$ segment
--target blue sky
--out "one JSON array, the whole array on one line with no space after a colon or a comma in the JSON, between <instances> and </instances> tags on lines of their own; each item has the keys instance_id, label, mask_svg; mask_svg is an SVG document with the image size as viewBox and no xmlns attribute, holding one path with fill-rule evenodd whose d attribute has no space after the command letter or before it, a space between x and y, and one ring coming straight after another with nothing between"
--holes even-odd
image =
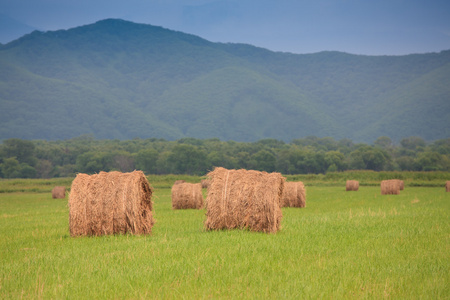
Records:
<instances>
[{"instance_id":1,"label":"blue sky","mask_svg":"<svg viewBox=\"0 0 450 300\"><path fill-rule=\"evenodd\" d=\"M0 18L10 18L29 26L43 31L50 30L66 29L88 24L107 18L119 18L139 23L150 24L197 35L214 42L246 43L276 51L299 53L313 53L328 50L334 50L355 54L378 55L401 55L415 53L437 52L450 49L450 0L444 0L205 0L61 0L0 0ZM0 32L14 34L12 27L4 26L5 22L0 22Z\"/></svg>"}]
</instances>

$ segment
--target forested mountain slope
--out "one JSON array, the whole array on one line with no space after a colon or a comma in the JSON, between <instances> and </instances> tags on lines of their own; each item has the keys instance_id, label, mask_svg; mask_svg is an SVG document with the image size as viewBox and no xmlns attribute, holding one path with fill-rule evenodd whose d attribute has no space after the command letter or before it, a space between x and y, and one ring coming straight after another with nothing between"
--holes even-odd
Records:
<instances>
[{"instance_id":1,"label":"forested mountain slope","mask_svg":"<svg viewBox=\"0 0 450 300\"><path fill-rule=\"evenodd\" d=\"M137 24L117 19L108 19L92 24L71 29L43 33L36 31L0 48L0 139L12 138L33 139L66 139L85 134L91 134L100 139L121 139L157 137L171 140L184 137L217 138L222 140L253 141L264 138L274 138L287 141L307 136L330 136L337 139L349 138L355 141L371 142L380 136L388 136L397 141L406 136L419 136L429 141L450 137L450 51L402 56L362 56L336 52L324 52L313 54L295 54L274 52L248 45L213 43L195 36L150 25Z\"/></svg>"}]
</instances>

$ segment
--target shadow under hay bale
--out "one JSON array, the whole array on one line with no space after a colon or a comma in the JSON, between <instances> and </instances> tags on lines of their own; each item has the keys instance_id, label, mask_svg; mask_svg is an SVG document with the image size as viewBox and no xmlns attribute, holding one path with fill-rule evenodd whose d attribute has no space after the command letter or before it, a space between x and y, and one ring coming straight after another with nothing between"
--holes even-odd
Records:
<instances>
[{"instance_id":1,"label":"shadow under hay bale","mask_svg":"<svg viewBox=\"0 0 450 300\"><path fill-rule=\"evenodd\" d=\"M353 180L347 180L346 183L346 191L358 191L359 189L359 181Z\"/></svg>"},{"instance_id":2,"label":"shadow under hay bale","mask_svg":"<svg viewBox=\"0 0 450 300\"><path fill-rule=\"evenodd\" d=\"M143 172L138 171L128 173L114 172L102 172L94 175L78 174L72 183L71 190L69 196L69 224L71 236L96 236L114 234L123 234L127 233L136 234L150 234L154 223L152 213L152 190Z\"/></svg>"},{"instance_id":3,"label":"shadow under hay bale","mask_svg":"<svg viewBox=\"0 0 450 300\"><path fill-rule=\"evenodd\" d=\"M195 184L191 183L180 183L178 184L174 184L171 191L172 205L172 209L199 209L203 207L203 202L202 187L200 182Z\"/></svg>"},{"instance_id":4,"label":"shadow under hay bale","mask_svg":"<svg viewBox=\"0 0 450 300\"><path fill-rule=\"evenodd\" d=\"M65 186L55 186L52 190L52 198L55 199L64 199L66 196L66 190Z\"/></svg>"},{"instance_id":5,"label":"shadow under hay bale","mask_svg":"<svg viewBox=\"0 0 450 300\"><path fill-rule=\"evenodd\" d=\"M400 194L400 182L399 184L398 180L383 180L380 185L381 189L381 194L384 195L396 195Z\"/></svg>"},{"instance_id":6,"label":"shadow under hay bale","mask_svg":"<svg viewBox=\"0 0 450 300\"><path fill-rule=\"evenodd\" d=\"M450 192L450 181L446 181L446 186L445 184L446 188L446 192Z\"/></svg>"},{"instance_id":7,"label":"shadow under hay bale","mask_svg":"<svg viewBox=\"0 0 450 300\"><path fill-rule=\"evenodd\" d=\"M233 228L242 229L246 228L252 231L271 233L277 232L280 228L280 223L282 218L281 203L281 199L285 182L285 178L279 173L269 173L250 170L230 170L219 167L207 174L211 181L208 190L206 202L206 219L204 223L206 230L235 229Z\"/></svg>"},{"instance_id":8,"label":"shadow under hay bale","mask_svg":"<svg viewBox=\"0 0 450 300\"><path fill-rule=\"evenodd\" d=\"M302 208L306 206L306 191L303 182L285 182L283 190L282 201L281 200L282 207L300 207Z\"/></svg>"}]
</instances>

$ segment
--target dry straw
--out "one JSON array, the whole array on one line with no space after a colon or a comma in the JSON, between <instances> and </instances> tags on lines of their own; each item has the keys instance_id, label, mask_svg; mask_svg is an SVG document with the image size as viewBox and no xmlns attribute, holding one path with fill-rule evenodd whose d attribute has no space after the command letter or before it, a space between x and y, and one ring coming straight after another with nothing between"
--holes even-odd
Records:
<instances>
[{"instance_id":1,"label":"dry straw","mask_svg":"<svg viewBox=\"0 0 450 300\"><path fill-rule=\"evenodd\" d=\"M304 184L301 182L285 182L283 191L282 200L282 207L305 207L306 205L306 192Z\"/></svg>"},{"instance_id":2,"label":"dry straw","mask_svg":"<svg viewBox=\"0 0 450 300\"><path fill-rule=\"evenodd\" d=\"M393 179L393 180L397 181L399 185L399 189L402 190L404 190L404 181L402 180L397 179Z\"/></svg>"},{"instance_id":3,"label":"dry straw","mask_svg":"<svg viewBox=\"0 0 450 300\"><path fill-rule=\"evenodd\" d=\"M210 184L210 180L206 179L202 179L204 180L201 180L201 184L202 188L208 188Z\"/></svg>"},{"instance_id":4,"label":"dry straw","mask_svg":"<svg viewBox=\"0 0 450 300\"><path fill-rule=\"evenodd\" d=\"M285 182L285 178L279 173L269 173L250 170L230 170L219 167L207 174L210 180L206 202L206 219L204 225L207 230L211 230L232 229L236 228L241 229L246 228L252 231L271 233L277 232L280 228L280 223L282 218L281 205L281 199Z\"/></svg>"},{"instance_id":5,"label":"dry straw","mask_svg":"<svg viewBox=\"0 0 450 300\"><path fill-rule=\"evenodd\" d=\"M66 190L65 186L55 186L52 190L52 198L55 199L64 199L66 196Z\"/></svg>"},{"instance_id":6,"label":"dry straw","mask_svg":"<svg viewBox=\"0 0 450 300\"><path fill-rule=\"evenodd\" d=\"M72 183L71 191L69 195L69 224L71 236L95 236L113 234L123 234L127 233L136 234L150 234L154 223L152 213L152 189L142 171L135 171L130 173L112 172L102 172L94 175L78 174Z\"/></svg>"},{"instance_id":7,"label":"dry straw","mask_svg":"<svg viewBox=\"0 0 450 300\"><path fill-rule=\"evenodd\" d=\"M381 194L383 195L387 195L392 194L396 195L400 194L400 184L399 180L394 179L392 180L385 180L381 181Z\"/></svg>"},{"instance_id":8,"label":"dry straw","mask_svg":"<svg viewBox=\"0 0 450 300\"><path fill-rule=\"evenodd\" d=\"M191 183L179 183L172 186L171 194L172 200L172 209L199 209L203 207L203 202L202 187L200 182L195 184Z\"/></svg>"},{"instance_id":9,"label":"dry straw","mask_svg":"<svg viewBox=\"0 0 450 300\"><path fill-rule=\"evenodd\" d=\"M174 183L174 185L184 183L187 181L183 180L176 180Z\"/></svg>"},{"instance_id":10,"label":"dry straw","mask_svg":"<svg viewBox=\"0 0 450 300\"><path fill-rule=\"evenodd\" d=\"M359 187L359 182L355 180L347 180L346 183L346 191L358 191Z\"/></svg>"},{"instance_id":11,"label":"dry straw","mask_svg":"<svg viewBox=\"0 0 450 300\"><path fill-rule=\"evenodd\" d=\"M446 188L446 192L450 192L450 181L446 181L446 186L445 184Z\"/></svg>"}]
</instances>

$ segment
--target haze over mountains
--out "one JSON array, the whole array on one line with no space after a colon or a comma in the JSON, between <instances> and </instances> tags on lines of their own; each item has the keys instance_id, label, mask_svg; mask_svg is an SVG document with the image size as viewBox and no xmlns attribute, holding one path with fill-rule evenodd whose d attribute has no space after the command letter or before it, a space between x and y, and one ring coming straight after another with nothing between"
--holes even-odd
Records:
<instances>
[{"instance_id":1,"label":"haze over mountains","mask_svg":"<svg viewBox=\"0 0 450 300\"><path fill-rule=\"evenodd\" d=\"M66 139L89 133L100 139L164 138L171 140L184 137L217 138L222 140L253 141L264 138L274 138L286 141L312 135L321 137L330 136L336 139L348 138L358 142L372 143L379 136L388 136L396 141L409 136L419 136L428 141L450 137L450 51L402 56L364 56L335 52L323 52L312 54L295 54L276 52L243 44L229 44L213 43L195 36L154 26L134 23L117 19L106 19L93 24L60 31L34 32L0 47L0 139L14 138L33 139Z\"/></svg>"}]
</instances>

